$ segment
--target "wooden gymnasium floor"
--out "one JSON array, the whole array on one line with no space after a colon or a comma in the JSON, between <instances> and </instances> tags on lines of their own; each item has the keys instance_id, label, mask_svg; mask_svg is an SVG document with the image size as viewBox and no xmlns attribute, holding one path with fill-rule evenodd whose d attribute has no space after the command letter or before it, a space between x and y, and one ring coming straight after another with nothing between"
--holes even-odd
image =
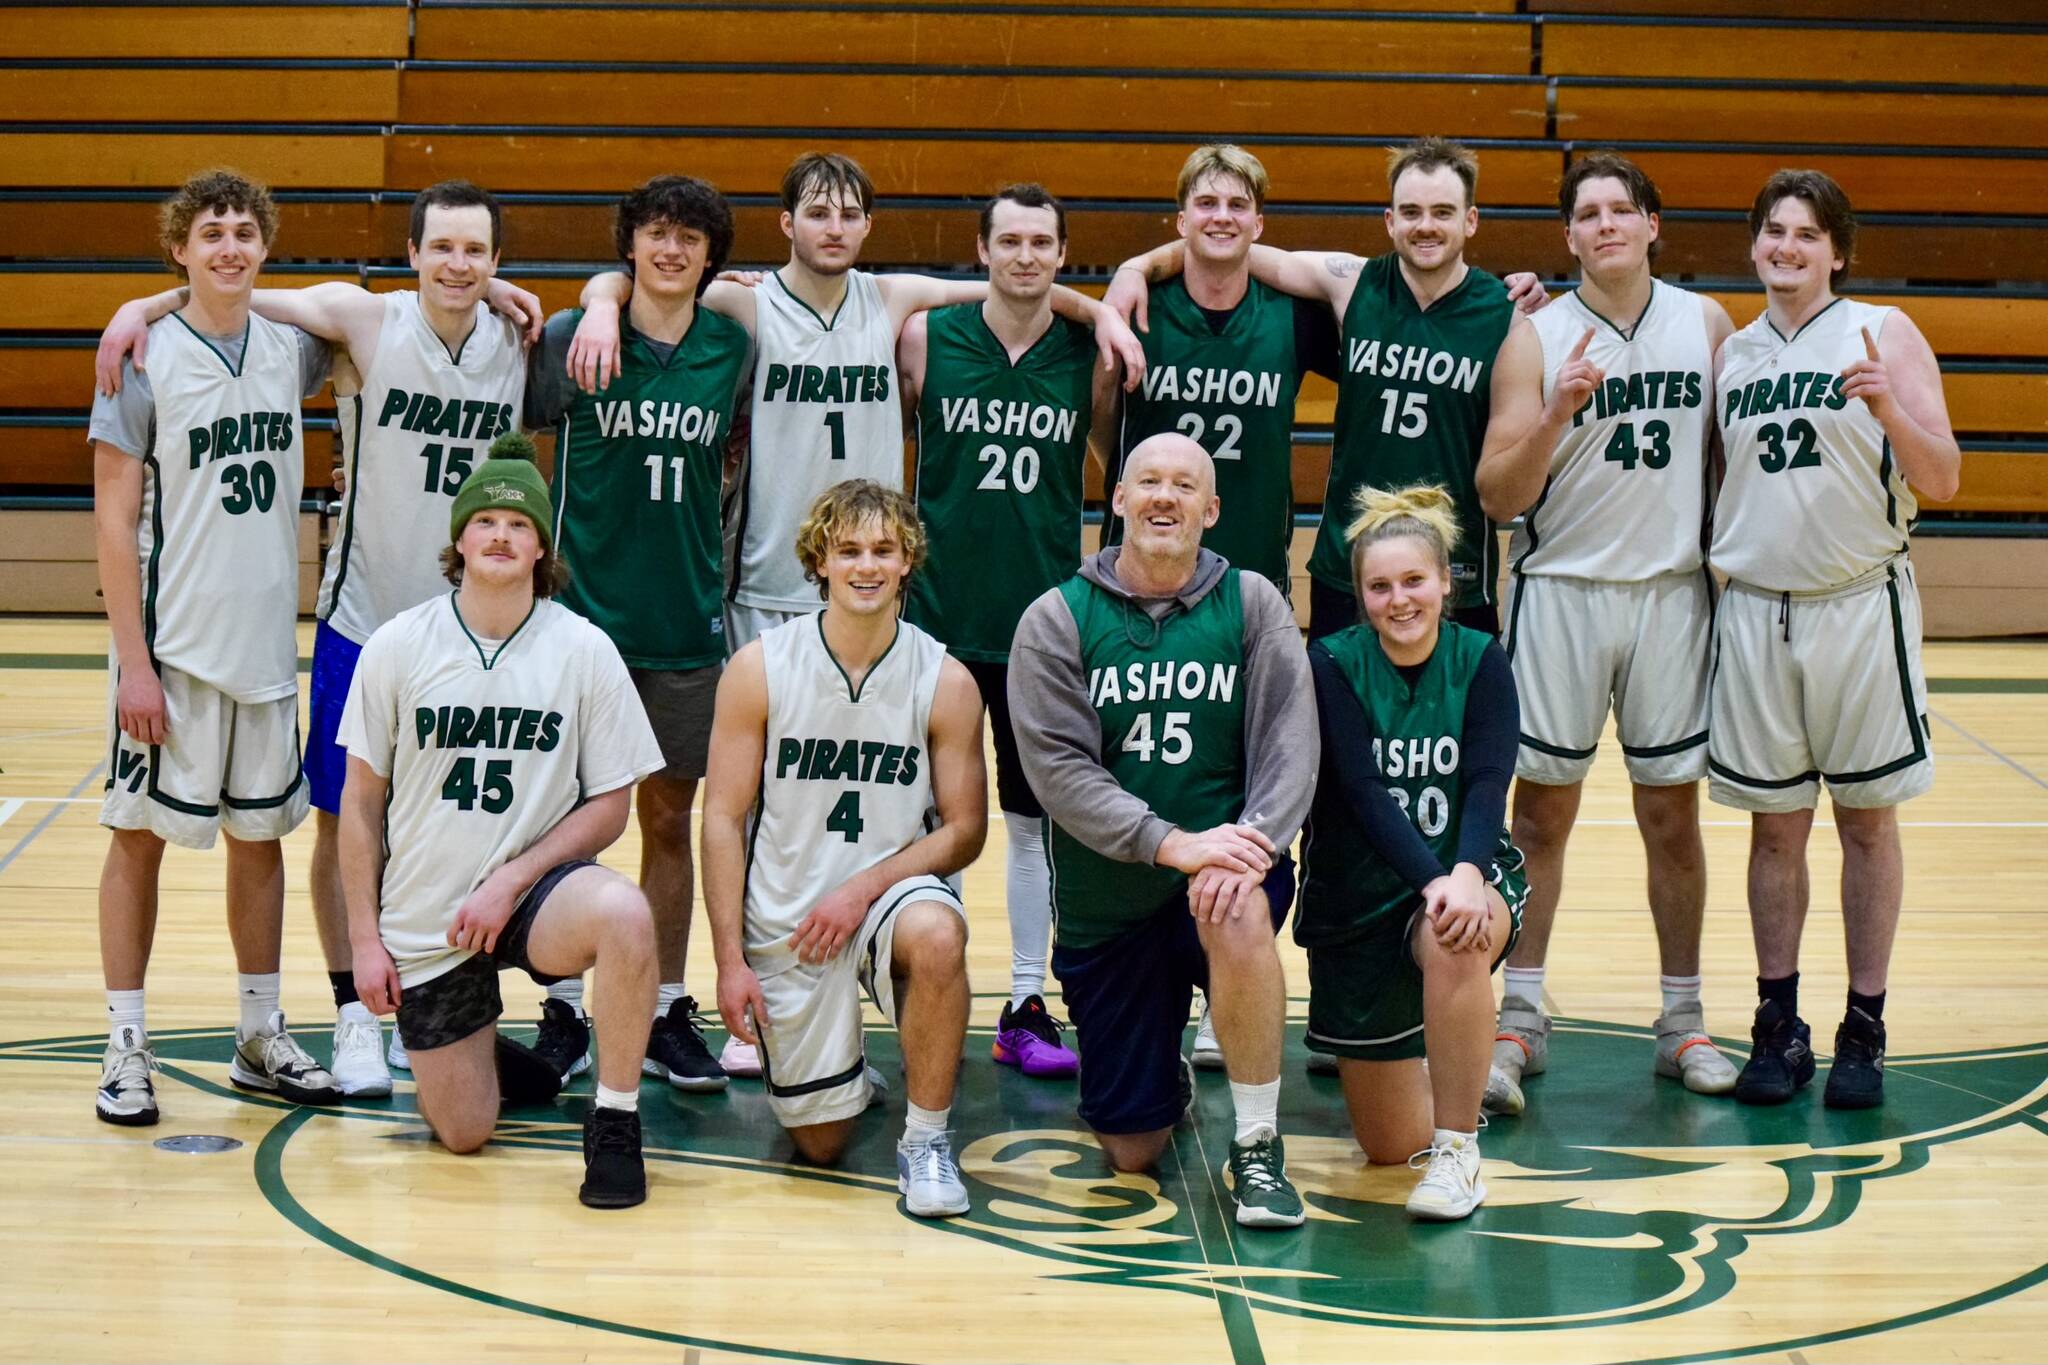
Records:
<instances>
[{"instance_id":1,"label":"wooden gymnasium floor","mask_svg":"<svg viewBox=\"0 0 2048 1365\"><path fill-rule=\"evenodd\" d=\"M510 1114L484 1155L459 1160L426 1143L408 1099L299 1111L250 1100L225 1086L225 1032L232 1019L219 854L170 857L151 988L165 1122L135 1133L96 1123L89 1102L104 1031L95 924L105 628L93 621L0 620L0 1147L1 1355L8 1359L785 1360L2039 1360L2048 1331L2048 908L2048 644L1930 645L1937 788L1906 811L1909 896L1892 979L1890 1104L1866 1115L1830 1115L1814 1090L1781 1111L1687 1097L1649 1073L1655 970L1639 852L1611 747L1595 771L1552 957L1553 1073L1533 1085L1533 1112L1486 1133L1492 1201L1466 1225L1415 1228L1400 1214L1410 1172L1365 1169L1345 1132L1334 1082L1302 1073L1302 958L1285 948L1295 998L1282 1120L1293 1171L1315 1213L1300 1233L1240 1235L1224 1214L1215 1172L1229 1134L1227 1089L1204 1076L1199 1125L1181 1131L1158 1178L1111 1178L1073 1117L1071 1089L994 1069L984 1054L1008 972L999 828L969 881L977 1007L955 1120L975 1213L942 1225L900 1211L890 1161L902 1098L873 1114L843 1171L793 1167L752 1082L710 1099L644 1090L653 1197L638 1211L595 1214L574 1202L584 1077L557 1109ZM1709 808L1708 1023L1732 1044L1746 1041L1752 962L1742 896L1743 824ZM305 1040L324 1051L329 1013L303 885L310 827L291 839L285 1000ZM1844 988L1833 841L1816 831L1806 1010L1826 1041ZM152 1139L196 1132L240 1139L228 1155L157 1151ZM530 1021L539 990L507 977L508 1021ZM691 986L713 995L701 920ZM893 1038L876 1032L872 1051L893 1072ZM611 861L635 865L631 833Z\"/></svg>"}]
</instances>

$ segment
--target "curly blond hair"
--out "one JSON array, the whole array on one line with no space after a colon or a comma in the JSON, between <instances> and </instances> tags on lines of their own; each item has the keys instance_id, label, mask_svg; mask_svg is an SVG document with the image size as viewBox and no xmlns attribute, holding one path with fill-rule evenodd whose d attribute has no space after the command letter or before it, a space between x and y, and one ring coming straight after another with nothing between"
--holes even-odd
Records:
<instances>
[{"instance_id":1,"label":"curly blond hair","mask_svg":"<svg viewBox=\"0 0 2048 1365\"><path fill-rule=\"evenodd\" d=\"M927 536L913 500L872 480L856 479L835 484L815 499L797 532L795 550L806 578L817 584L821 600L830 596L824 568L832 546L841 536L875 521L900 544L905 562L912 573L922 566L927 553Z\"/></svg>"},{"instance_id":2,"label":"curly blond hair","mask_svg":"<svg viewBox=\"0 0 2048 1365\"><path fill-rule=\"evenodd\" d=\"M1368 487L1360 489L1353 498L1355 514L1345 533L1350 545L1354 580L1366 553L1375 543L1409 536L1421 540L1430 550L1439 568L1448 573L1451 555L1461 536L1454 502L1447 490L1438 485L1419 484L1391 490Z\"/></svg>"}]
</instances>

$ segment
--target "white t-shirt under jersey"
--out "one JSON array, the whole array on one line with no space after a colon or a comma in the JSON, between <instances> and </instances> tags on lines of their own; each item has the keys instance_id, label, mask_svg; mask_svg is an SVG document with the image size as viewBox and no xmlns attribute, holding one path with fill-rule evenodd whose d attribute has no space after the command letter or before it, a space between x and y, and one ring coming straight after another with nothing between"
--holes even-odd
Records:
<instances>
[{"instance_id":1,"label":"white t-shirt under jersey","mask_svg":"<svg viewBox=\"0 0 2048 1365\"><path fill-rule=\"evenodd\" d=\"M918 627L899 621L895 640L854 690L824 642L820 610L775 627L760 636L770 704L760 795L750 841L745 895L744 942L750 954L781 944L820 899L856 874L892 856L927 832L932 805L929 717L945 654L944 647Z\"/></svg>"},{"instance_id":2,"label":"white t-shirt under jersey","mask_svg":"<svg viewBox=\"0 0 2048 1365\"><path fill-rule=\"evenodd\" d=\"M805 613L818 607L819 593L804 577L795 554L795 535L813 500L833 484L862 477L899 491L903 486L904 436L895 357L896 335L874 275L849 270L842 304L830 319L821 318L774 275L755 290L757 356L754 370L748 452L737 486L735 563L728 578L728 596L745 607Z\"/></svg>"},{"instance_id":3,"label":"white t-shirt under jersey","mask_svg":"<svg viewBox=\"0 0 2048 1365\"><path fill-rule=\"evenodd\" d=\"M333 629L358 644L399 612L447 592L439 564L455 492L498 434L517 429L527 374L517 326L477 304L474 329L454 355L429 325L416 291L383 294L384 320L360 395L338 402L348 487L321 585L317 613Z\"/></svg>"},{"instance_id":4,"label":"white t-shirt under jersey","mask_svg":"<svg viewBox=\"0 0 2048 1365\"><path fill-rule=\"evenodd\" d=\"M556 603L539 599L525 622L504 642L479 640L460 618L452 592L401 613L374 633L361 654L339 730L340 744L391 783L383 833L387 851L380 891L380 933L406 988L441 975L472 954L448 945L446 935L464 901L492 872L536 843L583 801L635 782L664 766L663 756L617 648L596 626Z\"/></svg>"},{"instance_id":5,"label":"white t-shirt under jersey","mask_svg":"<svg viewBox=\"0 0 2048 1365\"><path fill-rule=\"evenodd\" d=\"M1908 549L1908 530L1917 513L1917 501L1898 469L1881 425L1862 400L1842 397L1840 373L1866 354L1861 329L1878 338L1891 310L1839 297L1788 338L1778 333L1767 312L1723 344L1717 409L1728 470L1716 506L1711 558L1714 567L1734 579L1769 591L1818 592L1840 587L1873 573Z\"/></svg>"},{"instance_id":6,"label":"white t-shirt under jersey","mask_svg":"<svg viewBox=\"0 0 2048 1365\"><path fill-rule=\"evenodd\" d=\"M1636 583L1668 573L1696 571L1703 561L1708 470L1706 454L1713 412L1712 353L1703 298L1653 279L1651 298L1629 336L1588 307L1576 289L1532 318L1543 355L1542 397L1548 402L1563 364L1591 327L1585 358L1605 370L1605 381L1580 410L1552 453L1544 493L1512 534L1509 559L1517 573Z\"/></svg>"},{"instance_id":7,"label":"white t-shirt under jersey","mask_svg":"<svg viewBox=\"0 0 2048 1365\"><path fill-rule=\"evenodd\" d=\"M251 315L241 336L212 338L195 331L180 314L172 314L150 325L147 378L125 363L122 394L96 401L88 436L143 459L144 481L137 535L144 630L153 658L242 702L257 703L293 696L297 689L295 625L299 598L299 511L304 473L301 397L319 390L331 362L327 346L292 327Z\"/></svg>"}]
</instances>

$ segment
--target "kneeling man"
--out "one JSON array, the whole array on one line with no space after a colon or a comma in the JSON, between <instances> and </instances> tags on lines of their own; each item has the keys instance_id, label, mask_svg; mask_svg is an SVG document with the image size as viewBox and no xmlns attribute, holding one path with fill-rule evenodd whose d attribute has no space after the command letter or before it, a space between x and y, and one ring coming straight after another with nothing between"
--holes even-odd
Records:
<instances>
[{"instance_id":1,"label":"kneeling man","mask_svg":"<svg viewBox=\"0 0 2048 1365\"><path fill-rule=\"evenodd\" d=\"M909 1212L924 1218L964 1214L970 1205L946 1133L970 1006L964 954L968 931L958 893L944 880L978 856L986 834L987 800L979 692L968 670L928 634L898 618L906 583L923 561L926 539L912 502L872 480L837 483L814 501L797 534L796 556L827 605L765 631L732 657L718 687L702 834L705 901L717 956L719 1009L731 1033L760 1048L769 1105L805 1160L829 1164L842 1156L874 1091L865 1059L860 990L900 1032L907 1073L908 1115L898 1150L899 1186Z\"/></svg>"},{"instance_id":2,"label":"kneeling man","mask_svg":"<svg viewBox=\"0 0 2048 1365\"><path fill-rule=\"evenodd\" d=\"M648 904L635 884L593 862L626 827L633 784L664 766L661 752L618 651L597 627L551 600L566 572L550 545L548 490L525 436L502 436L456 496L444 569L457 590L397 615L365 644L338 733L349 756L341 816L343 872L357 991L373 1013L393 1013L411 1061L421 1113L442 1143L456 1153L475 1152L495 1129L501 1091L513 1098L553 1098L561 1078L543 1059L496 1036L499 969L517 966L543 985L595 967L599 980L599 1085L585 1125L583 1204L624 1208L645 1200L637 1086L656 993L654 934Z\"/></svg>"}]
</instances>

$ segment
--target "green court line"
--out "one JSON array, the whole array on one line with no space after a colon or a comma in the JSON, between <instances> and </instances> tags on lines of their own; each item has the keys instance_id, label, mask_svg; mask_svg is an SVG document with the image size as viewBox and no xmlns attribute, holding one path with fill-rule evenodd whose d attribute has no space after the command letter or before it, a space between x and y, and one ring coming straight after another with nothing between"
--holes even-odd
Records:
<instances>
[{"instance_id":1,"label":"green court line","mask_svg":"<svg viewBox=\"0 0 2048 1365\"><path fill-rule=\"evenodd\" d=\"M1930 693L1994 694L2025 694L2048 693L2048 677L2020 678L1931 677L1926 680ZM105 653L0 653L0 670L78 670L101 671L107 666ZM297 671L304 673L310 670L311 658L300 658Z\"/></svg>"}]
</instances>

